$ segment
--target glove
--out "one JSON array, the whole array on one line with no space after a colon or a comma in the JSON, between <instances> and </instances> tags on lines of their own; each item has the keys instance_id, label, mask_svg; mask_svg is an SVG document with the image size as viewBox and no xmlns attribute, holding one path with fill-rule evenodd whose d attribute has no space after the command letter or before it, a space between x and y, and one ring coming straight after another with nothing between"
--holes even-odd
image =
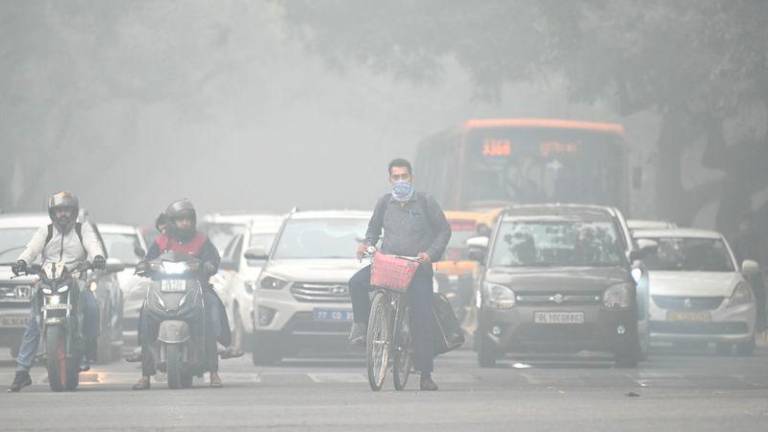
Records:
<instances>
[{"instance_id":1,"label":"glove","mask_svg":"<svg viewBox=\"0 0 768 432\"><path fill-rule=\"evenodd\" d=\"M209 262L205 262L202 266L202 270L204 274L211 275L217 273L217 269L215 265Z\"/></svg>"},{"instance_id":2,"label":"glove","mask_svg":"<svg viewBox=\"0 0 768 432\"><path fill-rule=\"evenodd\" d=\"M28 269L27 264L24 260L19 260L14 264L12 265L11 269L14 275L18 276L23 273L26 273Z\"/></svg>"},{"instance_id":3,"label":"glove","mask_svg":"<svg viewBox=\"0 0 768 432\"><path fill-rule=\"evenodd\" d=\"M99 255L98 255L94 257L93 262L93 268L97 270L102 270L106 269L106 260L103 256Z\"/></svg>"}]
</instances>

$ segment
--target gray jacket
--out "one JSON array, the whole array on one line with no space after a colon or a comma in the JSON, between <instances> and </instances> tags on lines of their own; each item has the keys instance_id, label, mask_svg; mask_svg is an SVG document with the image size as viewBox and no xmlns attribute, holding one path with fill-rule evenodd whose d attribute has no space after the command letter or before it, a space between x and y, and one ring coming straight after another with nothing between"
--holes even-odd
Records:
<instances>
[{"instance_id":1,"label":"gray jacket","mask_svg":"<svg viewBox=\"0 0 768 432\"><path fill-rule=\"evenodd\" d=\"M54 223L51 240L45 244L48 233L48 225L41 226L34 235L18 259L31 263L41 256L41 264L56 263L62 263L69 267L73 267L87 260L91 260L98 255L105 256L97 236L91 224L83 222L81 231L82 237L82 244L74 228L65 234L61 233Z\"/></svg>"}]
</instances>

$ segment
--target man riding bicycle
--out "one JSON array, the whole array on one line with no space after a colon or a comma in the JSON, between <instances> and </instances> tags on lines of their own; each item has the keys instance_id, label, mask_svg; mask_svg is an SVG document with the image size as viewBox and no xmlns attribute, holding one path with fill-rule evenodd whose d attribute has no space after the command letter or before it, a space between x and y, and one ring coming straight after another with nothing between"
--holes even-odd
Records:
<instances>
[{"instance_id":1,"label":"man riding bicycle","mask_svg":"<svg viewBox=\"0 0 768 432\"><path fill-rule=\"evenodd\" d=\"M417 257L420 265L408 290L408 298L413 338L414 367L421 372L420 390L433 391L438 389L431 376L434 356L432 322L433 271L431 263L440 259L451 237L451 229L440 206L432 196L415 191L413 184L412 166L406 159L396 159L389 163L389 180L393 191L378 200L367 230L365 241L358 246L357 255L361 259L368 249L378 243L384 233L380 251L386 254ZM353 276L349 283L353 309L354 321L349 338L351 344L365 343L368 319L370 312L371 266L366 266Z\"/></svg>"}]
</instances>

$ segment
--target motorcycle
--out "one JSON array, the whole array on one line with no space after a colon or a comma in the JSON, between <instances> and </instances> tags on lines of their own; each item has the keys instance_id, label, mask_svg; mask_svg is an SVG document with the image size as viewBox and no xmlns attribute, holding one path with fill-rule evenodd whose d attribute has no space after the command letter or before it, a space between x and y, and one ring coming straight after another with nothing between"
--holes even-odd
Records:
<instances>
[{"instance_id":1,"label":"motorcycle","mask_svg":"<svg viewBox=\"0 0 768 432\"><path fill-rule=\"evenodd\" d=\"M80 300L81 286L77 280L92 267L89 263L84 263L71 269L62 263L51 263L44 266L32 265L27 269L26 274L40 277L35 287L34 302L40 308L41 332L45 354L49 385L52 391L57 392L75 390L79 384L79 376L82 358L85 354L85 343L82 333L83 318Z\"/></svg>"},{"instance_id":2,"label":"motorcycle","mask_svg":"<svg viewBox=\"0 0 768 432\"><path fill-rule=\"evenodd\" d=\"M143 341L145 349L150 348L144 355L152 355L158 370L166 372L168 385L170 389L188 388L192 386L194 376L201 376L207 372L205 310L203 288L199 279L201 263L197 258L188 255L169 252L148 263L145 268L137 271L139 275L149 277L152 281L147 291L144 310L145 318L154 323L158 323L157 337L151 341L147 340ZM149 334L141 337L148 338Z\"/></svg>"}]
</instances>

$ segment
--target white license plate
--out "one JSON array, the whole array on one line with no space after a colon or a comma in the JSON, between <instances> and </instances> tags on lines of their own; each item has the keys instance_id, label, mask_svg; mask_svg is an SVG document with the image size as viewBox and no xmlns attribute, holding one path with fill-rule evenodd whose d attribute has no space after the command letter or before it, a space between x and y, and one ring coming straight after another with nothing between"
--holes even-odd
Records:
<instances>
[{"instance_id":1,"label":"white license plate","mask_svg":"<svg viewBox=\"0 0 768 432\"><path fill-rule=\"evenodd\" d=\"M583 324L585 321L585 317L583 312L535 312L534 317L534 322L538 324Z\"/></svg>"},{"instance_id":2,"label":"white license plate","mask_svg":"<svg viewBox=\"0 0 768 432\"><path fill-rule=\"evenodd\" d=\"M161 292L168 293L184 292L186 289L186 281L182 280L162 280L161 285Z\"/></svg>"},{"instance_id":3,"label":"white license plate","mask_svg":"<svg viewBox=\"0 0 768 432\"><path fill-rule=\"evenodd\" d=\"M42 307L46 310L66 310L70 308L70 305L66 304L47 304Z\"/></svg>"},{"instance_id":4,"label":"white license plate","mask_svg":"<svg viewBox=\"0 0 768 432\"><path fill-rule=\"evenodd\" d=\"M314 320L321 321L336 321L349 322L353 321L353 311L336 310L316 309L313 312L313 316Z\"/></svg>"},{"instance_id":5,"label":"white license plate","mask_svg":"<svg viewBox=\"0 0 768 432\"><path fill-rule=\"evenodd\" d=\"M697 311L693 312L687 311L669 311L667 314L667 321L676 321L699 322L707 322L711 321L711 316L710 312L704 311L705 312Z\"/></svg>"},{"instance_id":6,"label":"white license plate","mask_svg":"<svg viewBox=\"0 0 768 432\"><path fill-rule=\"evenodd\" d=\"M5 328L18 328L25 327L28 319L25 315L20 317L0 317L0 327Z\"/></svg>"}]
</instances>

